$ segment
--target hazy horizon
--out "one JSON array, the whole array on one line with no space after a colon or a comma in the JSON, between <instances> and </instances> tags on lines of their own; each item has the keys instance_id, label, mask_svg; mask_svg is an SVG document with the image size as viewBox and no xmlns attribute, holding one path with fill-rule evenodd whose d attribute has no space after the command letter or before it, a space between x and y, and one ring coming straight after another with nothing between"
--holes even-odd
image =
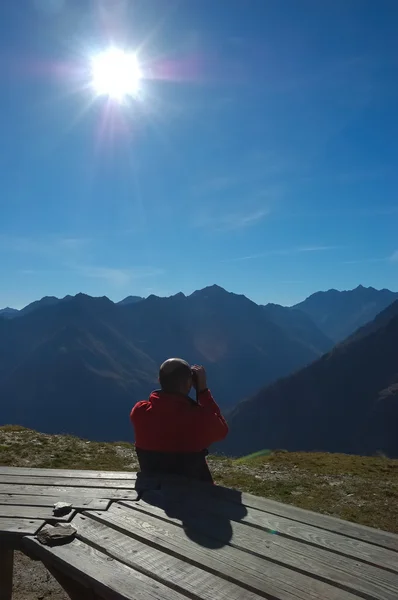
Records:
<instances>
[{"instance_id":1,"label":"hazy horizon","mask_svg":"<svg viewBox=\"0 0 398 600\"><path fill-rule=\"evenodd\" d=\"M130 293L125 296L119 297L112 296L106 293L93 296L80 291L75 294L67 294L64 296L57 296L52 294L31 299L29 302L21 306L0 306L0 310L8 308L19 310L21 310L33 302L41 300L46 297L53 297L61 300L68 296L72 296L73 297L79 294L87 295L96 298L105 297L115 303L121 302L121 301L130 296L138 296L140 294ZM388 289L389 291L398 293L398 289L382 288L373 288L373 286L363 286L360 284L354 288L348 289L342 289L330 288L322 290L315 290L308 296L303 297L293 304L282 306L292 306L304 300L313 294L320 292L336 291L340 292L347 291L352 291L358 287L372 288L380 291L383 289ZM170 297L182 293L186 296L188 296L196 292L206 288L215 286L222 287L217 284L210 284L202 288L197 288L186 291L178 290L169 295L165 296L154 294L155 296L164 297ZM226 291L234 294L246 296L249 299L260 305L267 304L279 304L269 299L259 302L258 302L246 294L229 289L223 288ZM153 294L149 294L146 296L140 296L144 299Z\"/></svg>"}]
</instances>

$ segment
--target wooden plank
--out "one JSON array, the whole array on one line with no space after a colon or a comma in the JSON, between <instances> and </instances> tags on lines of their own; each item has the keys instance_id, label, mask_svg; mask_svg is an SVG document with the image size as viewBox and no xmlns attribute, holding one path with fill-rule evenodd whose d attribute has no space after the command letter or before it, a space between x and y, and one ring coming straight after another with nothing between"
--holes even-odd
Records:
<instances>
[{"instance_id":1,"label":"wooden plank","mask_svg":"<svg viewBox=\"0 0 398 600\"><path fill-rule=\"evenodd\" d=\"M16 494L2 495L0 492L0 505L5 505L24 506L26 505L52 508L58 500L58 496L30 495L22 495ZM106 510L108 507L111 501L107 499L92 499L85 497L68 496L67 501L72 504L73 509L80 510L84 509L97 510ZM66 499L64 495L62 499Z\"/></svg>"},{"instance_id":2,"label":"wooden plank","mask_svg":"<svg viewBox=\"0 0 398 600\"><path fill-rule=\"evenodd\" d=\"M246 524L255 521L259 528L261 523L261 529L273 535L281 535L322 548L383 568L398 572L398 562L396 552L378 547L362 541L344 537L326 530L322 530L293 521L258 511L260 516L250 514L256 509L248 509L249 513L241 519ZM185 502L180 504L176 500L171 503L169 501L164 510L151 503L120 501L123 505L169 519L168 512L176 523L187 519L195 525L195 518L197 523L199 515L194 506ZM229 520L228 512L224 516L221 510L215 512L218 517ZM162 504L161 496L155 501ZM172 508L168 510L167 506Z\"/></svg>"},{"instance_id":3,"label":"wooden plank","mask_svg":"<svg viewBox=\"0 0 398 600\"><path fill-rule=\"evenodd\" d=\"M85 516L77 515L73 522L77 529L78 539L135 569L145 574L183 594L198 597L203 600L257 600L260 596L243 588L235 583L227 581L192 564L172 555L167 554L131 537L128 533L123 534L114 529Z\"/></svg>"},{"instance_id":4,"label":"wooden plank","mask_svg":"<svg viewBox=\"0 0 398 600\"><path fill-rule=\"evenodd\" d=\"M43 546L33 538L27 536L24 540L24 545L30 555L39 558L45 564L53 566L70 578L93 590L104 600L151 600L186 600L186 597L175 591L171 592L169 588L117 561L76 539L65 545L53 547Z\"/></svg>"},{"instance_id":5,"label":"wooden plank","mask_svg":"<svg viewBox=\"0 0 398 600\"><path fill-rule=\"evenodd\" d=\"M14 551L11 549L0 549L0 600L12 600L13 578L13 571Z\"/></svg>"},{"instance_id":6,"label":"wooden plank","mask_svg":"<svg viewBox=\"0 0 398 600\"><path fill-rule=\"evenodd\" d=\"M42 520L15 518L0 518L0 548L18 549L20 545L20 540L27 535L35 535L40 528L46 523Z\"/></svg>"},{"instance_id":7,"label":"wooden plank","mask_svg":"<svg viewBox=\"0 0 398 600\"><path fill-rule=\"evenodd\" d=\"M125 498L130 500L134 500L138 497L136 490L120 490L116 488L91 488L54 486L24 485L11 484L3 485L0 482L0 495L14 494L19 495L40 495L57 497L61 501L67 501L67 498L77 497L82 498L117 499Z\"/></svg>"},{"instance_id":8,"label":"wooden plank","mask_svg":"<svg viewBox=\"0 0 398 600\"><path fill-rule=\"evenodd\" d=\"M186 480L179 481L178 478L173 480L158 480L158 487L165 489L173 488L185 494L191 494L196 497L207 497L216 498L269 513L333 532L377 545L393 550L398 551L398 535L333 517L310 511L250 494L242 493L237 490L227 488L220 486L211 486L198 482ZM152 487L156 487L156 480L152 480ZM148 488L151 485L148 480Z\"/></svg>"},{"instance_id":9,"label":"wooden plank","mask_svg":"<svg viewBox=\"0 0 398 600\"><path fill-rule=\"evenodd\" d=\"M135 489L135 480L131 479L120 479L116 480L112 479L98 479L98 480L90 478L85 479L73 478L57 478L42 476L38 477L30 476L23 476L17 477L10 475L0 475L0 486L9 484L26 485L51 486L95 488L133 489Z\"/></svg>"},{"instance_id":10,"label":"wooden plank","mask_svg":"<svg viewBox=\"0 0 398 600\"><path fill-rule=\"evenodd\" d=\"M377 545L397 551L398 551L398 535L359 524L355 524L344 520L314 512L305 510L300 508L244 493L242 493L242 503L247 506L266 512L320 528Z\"/></svg>"},{"instance_id":11,"label":"wooden plank","mask_svg":"<svg viewBox=\"0 0 398 600\"><path fill-rule=\"evenodd\" d=\"M335 585L339 585L352 591L361 592L372 598L380 600L396 600L398 596L398 578L396 574L323 549L281 536L268 533L248 526L243 523L231 522L231 533L223 539L232 546L304 573ZM184 517L184 527L198 527L202 533L210 536L219 531L219 515L211 514L199 510ZM163 518L167 518L166 514L162 514L162 509L155 513ZM134 508L146 503L142 502L134 503Z\"/></svg>"},{"instance_id":12,"label":"wooden plank","mask_svg":"<svg viewBox=\"0 0 398 600\"><path fill-rule=\"evenodd\" d=\"M340 587L334 586L270 561L217 541L214 537L207 536L200 532L193 532L167 520L114 504L106 512L88 511L83 514L153 547L183 560L265 597L281 600L355 600L359 597ZM219 523L219 528L224 526Z\"/></svg>"},{"instance_id":13,"label":"wooden plank","mask_svg":"<svg viewBox=\"0 0 398 600\"><path fill-rule=\"evenodd\" d=\"M138 473L127 471L105 471L83 470L51 469L35 468L13 467L0 466L0 481L2 475L10 475L18 477L23 476L47 476L57 478L81 478L85 479L89 478L98 479L136 479Z\"/></svg>"},{"instance_id":14,"label":"wooden plank","mask_svg":"<svg viewBox=\"0 0 398 600\"><path fill-rule=\"evenodd\" d=\"M52 509L47 507L33 506L28 505L24 506L4 505L0 505L0 518L15 518L34 519L51 520L63 522L69 521L76 513L74 510L70 511L67 515L58 517L54 516Z\"/></svg>"}]
</instances>

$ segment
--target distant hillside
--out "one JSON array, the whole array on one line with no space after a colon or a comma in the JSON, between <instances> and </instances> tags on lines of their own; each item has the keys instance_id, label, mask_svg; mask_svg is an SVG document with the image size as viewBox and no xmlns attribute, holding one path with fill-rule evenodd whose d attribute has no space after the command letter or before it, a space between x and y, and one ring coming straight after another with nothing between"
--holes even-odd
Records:
<instances>
[{"instance_id":1,"label":"distant hillside","mask_svg":"<svg viewBox=\"0 0 398 600\"><path fill-rule=\"evenodd\" d=\"M143 298L139 296L129 296L125 298L117 303L117 304L122 305L134 304L143 300Z\"/></svg>"},{"instance_id":2,"label":"distant hillside","mask_svg":"<svg viewBox=\"0 0 398 600\"><path fill-rule=\"evenodd\" d=\"M1 317L6 318L12 318L18 314L20 312L16 309L8 307L7 307L6 308L0 309L0 319Z\"/></svg>"},{"instance_id":3,"label":"distant hillside","mask_svg":"<svg viewBox=\"0 0 398 600\"><path fill-rule=\"evenodd\" d=\"M265 448L284 448L288 450L310 450L364 454L383 452L392 457L398 457L398 355L397 351L398 331L398 302L396 302L363 331L335 348L316 362L300 371L265 388L248 400L239 404L229 418L231 433L221 448L226 452L235 455L243 455Z\"/></svg>"},{"instance_id":4,"label":"distant hillside","mask_svg":"<svg viewBox=\"0 0 398 600\"><path fill-rule=\"evenodd\" d=\"M349 336L365 324L371 321L382 311L398 298L398 293L385 289L379 290L369 287L358 286L356 289L348 291L339 291L332 289L328 291L315 293L294 307L307 314L322 332L335 342L341 341Z\"/></svg>"},{"instance_id":5,"label":"distant hillside","mask_svg":"<svg viewBox=\"0 0 398 600\"><path fill-rule=\"evenodd\" d=\"M141 349L158 363L168 356L187 356L190 361L204 363L207 369L212 390L222 406L231 406L258 388L264 380L270 381L316 359L322 352L310 348L305 341L297 341L269 319L262 308L243 296L230 293L217 286L211 286L187 296L180 294L167 298L152 296L135 305L123 307L126 323L126 334L138 344Z\"/></svg>"},{"instance_id":6,"label":"distant hillside","mask_svg":"<svg viewBox=\"0 0 398 600\"><path fill-rule=\"evenodd\" d=\"M361 339L383 327L388 324L390 320L394 318L398 313L398 300L396 300L384 310L376 316L374 320L366 324L360 328L344 341L343 340L342 344L347 344L355 340Z\"/></svg>"},{"instance_id":7,"label":"distant hillside","mask_svg":"<svg viewBox=\"0 0 398 600\"><path fill-rule=\"evenodd\" d=\"M22 316L30 313L38 309L51 306L57 303L63 301L58 298L51 296L47 296L37 301L32 302L19 311L18 316Z\"/></svg>"},{"instance_id":8,"label":"distant hillside","mask_svg":"<svg viewBox=\"0 0 398 600\"><path fill-rule=\"evenodd\" d=\"M132 433L127 417L135 398L146 396L150 388L156 386L157 365L124 336L122 323L117 318L118 307L105 298L95 298L79 295L67 301L55 303L14 319L0 322L0 394L2 401L0 412L0 422L14 421L50 432L68 432L100 439L126 438Z\"/></svg>"},{"instance_id":9,"label":"distant hillside","mask_svg":"<svg viewBox=\"0 0 398 600\"><path fill-rule=\"evenodd\" d=\"M263 384L285 375L316 359L321 352L280 327L268 318L265 310L246 298L214 286L197 292L187 297L181 294L168 298L151 297L136 303L115 304L107 298L94 298L82 294L62 299L44 298L16 319L0 319L0 423L15 422L52 433L67 432L94 439L130 439L132 432L128 417L131 407L158 385L156 380L159 363L171 356L183 356L192 363L199 362L206 366L212 391L222 407L231 407L241 399L252 394Z\"/></svg>"},{"instance_id":10,"label":"distant hillside","mask_svg":"<svg viewBox=\"0 0 398 600\"><path fill-rule=\"evenodd\" d=\"M181 293L168 298L151 297L144 299L131 296L117 304L105 297L95 298L82 294L63 298L47 297L32 303L17 313L14 318L0 318L0 423L13 422L51 432L68 432L95 439L130 439L131 431L128 414L132 405L158 386L157 375L159 364L169 356L182 356L192 363L203 363L208 371L209 383L215 397L223 409L228 412L241 400L253 396L259 389L312 363L330 349L333 343L304 311L275 305L259 306L244 296L230 293L217 286L211 286L187 296ZM335 292L349 303L359 290L347 293Z\"/></svg>"},{"instance_id":11,"label":"distant hillside","mask_svg":"<svg viewBox=\"0 0 398 600\"><path fill-rule=\"evenodd\" d=\"M307 314L301 310L269 303L264 308L268 318L280 327L291 338L305 342L307 346L311 348L320 355L330 350L334 345L333 340L325 335L321 330Z\"/></svg>"}]
</instances>

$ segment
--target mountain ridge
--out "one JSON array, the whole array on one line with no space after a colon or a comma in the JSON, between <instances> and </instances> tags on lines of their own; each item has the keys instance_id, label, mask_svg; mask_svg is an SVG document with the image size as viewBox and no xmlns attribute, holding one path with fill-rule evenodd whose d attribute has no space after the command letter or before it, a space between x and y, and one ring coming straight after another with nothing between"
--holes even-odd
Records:
<instances>
[{"instance_id":1,"label":"mountain ridge","mask_svg":"<svg viewBox=\"0 0 398 600\"><path fill-rule=\"evenodd\" d=\"M229 411L242 399L252 397L265 386L299 371L332 349L333 343L306 314L298 309L273 305L261 306L241 294L234 294L214 284L186 296L182 292L166 298L153 295L136 302L115 303L105 296L92 297L82 293L60 299L50 297L37 302L17 318L0 318L0 396L5 399L0 414L0 422L16 422L40 429L45 420L47 432L68 432L99 439L128 439L130 432L128 413L134 403L146 397L156 385L158 365L171 356L182 356L192 363L197 362L206 365L210 387L222 409ZM59 419L55 407L75 407ZM75 418L74 411L79 411L79 419Z\"/></svg>"},{"instance_id":2,"label":"mountain ridge","mask_svg":"<svg viewBox=\"0 0 398 600\"><path fill-rule=\"evenodd\" d=\"M302 341L291 337L268 318L263 308L243 296L212 286L188 296L180 294L167 298L151 296L139 302L119 305L104 297L91 297L82 293L56 302L52 300L36 304L34 308L17 318L0 320L0 396L5 399L0 416L1 422L16 422L35 428L45 427L48 432L68 432L101 439L126 439L131 434L128 413L135 402L145 398L156 385L158 365L170 356L181 356L193 363L198 362L205 364L213 393L222 407L231 406L263 384L311 362L322 353ZM54 406L70 408L60 420L54 412Z\"/></svg>"},{"instance_id":3,"label":"mountain ridge","mask_svg":"<svg viewBox=\"0 0 398 600\"><path fill-rule=\"evenodd\" d=\"M353 289L340 291L333 289L326 291L318 291L293 307L306 313L324 334L337 343L345 339L360 327L373 320L377 315L398 298L398 292L393 292L385 288L378 290L372 287L365 287L360 285Z\"/></svg>"},{"instance_id":4,"label":"mountain ridge","mask_svg":"<svg viewBox=\"0 0 398 600\"><path fill-rule=\"evenodd\" d=\"M380 314L362 335L353 336L340 344L309 366L266 387L244 402L238 404L230 415L230 435L222 447L225 452L239 455L253 452L262 448L284 448L288 450L340 452L369 455L381 451L392 457L398 457L398 440L396 434L398 427L398 367L396 361L396 341L398 337L398 301L386 309L387 315Z\"/></svg>"}]
</instances>

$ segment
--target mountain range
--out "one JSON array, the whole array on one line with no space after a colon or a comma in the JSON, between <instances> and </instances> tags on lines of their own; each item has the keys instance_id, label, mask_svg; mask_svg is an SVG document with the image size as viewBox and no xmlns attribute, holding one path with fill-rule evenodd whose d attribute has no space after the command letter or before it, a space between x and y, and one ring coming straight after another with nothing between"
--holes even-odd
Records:
<instances>
[{"instance_id":1,"label":"mountain range","mask_svg":"<svg viewBox=\"0 0 398 600\"><path fill-rule=\"evenodd\" d=\"M237 405L229 417L230 434L221 449L228 454L243 455L266 448L294 450L310 450L364 454L384 453L391 457L398 457L398 301L396 301L372 321L312 364L292 375L264 388L248 400Z\"/></svg>"},{"instance_id":2,"label":"mountain range","mask_svg":"<svg viewBox=\"0 0 398 600\"><path fill-rule=\"evenodd\" d=\"M326 292L317 292L298 304L294 308L304 312L323 332L327 336L336 343L345 339L356 330L372 320L382 311L398 298L398 293L387 289L377 290L371 286L367 288L360 285L352 291L340 291L333 289Z\"/></svg>"},{"instance_id":3,"label":"mountain range","mask_svg":"<svg viewBox=\"0 0 398 600\"><path fill-rule=\"evenodd\" d=\"M262 385L310 363L324 352L324 346L316 346L319 333L314 337L314 326L309 327L308 334L303 331L300 339L272 321L266 310L245 297L229 293L216 285L186 296L178 294L169 298L149 297L145 299L115 304L107 298L94 298L81 294L63 299L45 298L26 307L12 318L0 318L0 396L3 400L0 415L1 423L11 422L51 432L66 432L95 439L128 439L131 435L128 413L134 403L143 398L157 385L158 365L169 356L184 356L192 363L199 362L205 364L214 394L223 408L233 407L241 398L253 393Z\"/></svg>"},{"instance_id":4,"label":"mountain range","mask_svg":"<svg viewBox=\"0 0 398 600\"><path fill-rule=\"evenodd\" d=\"M364 315L376 317L378 307L397 295L386 290L359 287L348 292L331 291L313 295L301 304L291 308L271 304L259 306L244 296L230 293L217 286L211 286L187 296L181 293L168 298L131 296L116 304L105 297L95 298L81 294L64 298L46 297L18 311L8 309L0 315L0 423L16 423L51 433L66 432L93 439L111 440L132 438L128 415L133 404L146 396L156 385L158 365L169 356L182 356L192 363L199 362L206 366L212 391L224 410L231 413L232 430L227 449L236 454L247 449L243 440L251 436L246 428L239 433L239 414L250 404L262 415L263 403L244 402L235 408L239 401L256 395L257 391L313 363L333 348L340 331L338 318L333 314L333 306L344 321L344 327L348 334L361 336L361 330L354 334L358 322L362 323ZM348 308L343 310L344 302L335 300L336 292L344 297Z\"/></svg>"}]
</instances>

